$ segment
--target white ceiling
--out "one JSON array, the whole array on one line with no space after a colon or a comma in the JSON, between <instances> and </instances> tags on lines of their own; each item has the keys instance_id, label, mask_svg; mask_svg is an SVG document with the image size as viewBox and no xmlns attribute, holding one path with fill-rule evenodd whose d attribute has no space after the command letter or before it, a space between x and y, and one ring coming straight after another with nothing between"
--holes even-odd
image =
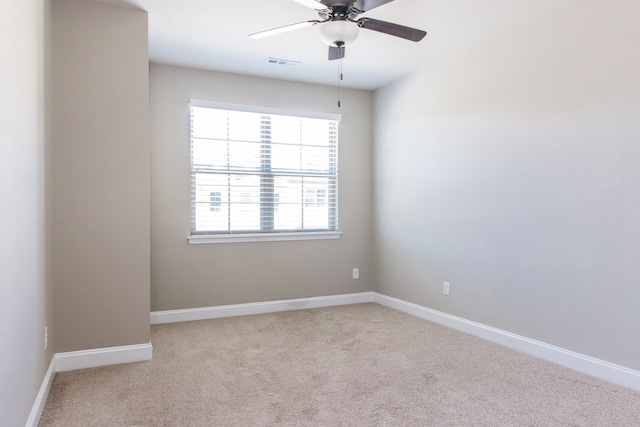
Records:
<instances>
[{"instance_id":1,"label":"white ceiling","mask_svg":"<svg viewBox=\"0 0 640 427\"><path fill-rule=\"evenodd\" d=\"M249 38L247 34L284 25L318 18L316 11L290 0L124 0L149 12L149 52L151 61L212 70L331 85L337 85L339 61L328 61L327 46L320 41L317 26L302 29L258 40ZM359 16L375 18L425 30L429 34L418 43L367 30L361 30L357 41L346 48L346 56L343 62L344 86L363 89L377 89L411 73L419 68L466 49L541 16L553 8L573 0L396 0ZM297 61L302 63L296 67L267 64L268 57Z\"/></svg>"}]
</instances>

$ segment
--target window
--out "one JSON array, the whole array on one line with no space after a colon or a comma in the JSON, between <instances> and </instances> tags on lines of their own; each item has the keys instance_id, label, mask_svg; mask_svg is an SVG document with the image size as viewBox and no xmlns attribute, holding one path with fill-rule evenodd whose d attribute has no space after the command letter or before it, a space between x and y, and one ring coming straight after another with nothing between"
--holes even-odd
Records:
<instances>
[{"instance_id":1,"label":"window","mask_svg":"<svg viewBox=\"0 0 640 427\"><path fill-rule=\"evenodd\" d=\"M221 193L219 192L210 192L210 202L209 206L210 208L210 212L220 212L221 204Z\"/></svg>"},{"instance_id":2,"label":"window","mask_svg":"<svg viewBox=\"0 0 640 427\"><path fill-rule=\"evenodd\" d=\"M337 153L339 116L326 114L300 113L256 107L226 105L202 101L191 101L191 243L203 243L201 237L221 237L232 235L289 236L296 235L308 236L336 235L338 230L337 183L338 174Z\"/></svg>"}]
</instances>

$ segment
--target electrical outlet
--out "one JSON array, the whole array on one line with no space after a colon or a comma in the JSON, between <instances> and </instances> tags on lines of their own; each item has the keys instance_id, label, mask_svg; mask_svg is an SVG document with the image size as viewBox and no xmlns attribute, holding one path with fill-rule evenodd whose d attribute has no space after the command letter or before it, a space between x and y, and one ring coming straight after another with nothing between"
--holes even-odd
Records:
<instances>
[{"instance_id":1,"label":"electrical outlet","mask_svg":"<svg viewBox=\"0 0 640 427\"><path fill-rule=\"evenodd\" d=\"M443 285L443 294L447 296L451 295L450 294L450 283L445 281Z\"/></svg>"},{"instance_id":2,"label":"electrical outlet","mask_svg":"<svg viewBox=\"0 0 640 427\"><path fill-rule=\"evenodd\" d=\"M45 326L44 331L44 349L46 350L48 346L48 328L49 327Z\"/></svg>"},{"instance_id":3,"label":"electrical outlet","mask_svg":"<svg viewBox=\"0 0 640 427\"><path fill-rule=\"evenodd\" d=\"M353 268L352 274L352 278L355 279L359 279L359 268Z\"/></svg>"}]
</instances>

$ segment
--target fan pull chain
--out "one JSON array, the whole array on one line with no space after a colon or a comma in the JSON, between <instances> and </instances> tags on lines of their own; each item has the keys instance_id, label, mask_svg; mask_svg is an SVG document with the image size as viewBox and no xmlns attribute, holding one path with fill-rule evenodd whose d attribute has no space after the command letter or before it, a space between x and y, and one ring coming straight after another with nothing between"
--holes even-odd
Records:
<instances>
[{"instance_id":1,"label":"fan pull chain","mask_svg":"<svg viewBox=\"0 0 640 427\"><path fill-rule=\"evenodd\" d=\"M339 59L339 73L338 92L338 107L341 108L341 83L343 79L342 64L342 59Z\"/></svg>"}]
</instances>

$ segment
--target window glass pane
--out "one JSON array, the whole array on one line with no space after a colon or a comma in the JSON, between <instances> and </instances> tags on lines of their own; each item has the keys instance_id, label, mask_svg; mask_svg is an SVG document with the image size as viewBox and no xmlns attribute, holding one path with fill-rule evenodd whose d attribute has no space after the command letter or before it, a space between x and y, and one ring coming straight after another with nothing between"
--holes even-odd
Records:
<instances>
[{"instance_id":1,"label":"window glass pane","mask_svg":"<svg viewBox=\"0 0 640 427\"><path fill-rule=\"evenodd\" d=\"M271 163L273 171L282 171L299 172L301 169L300 165L301 149L301 145L272 145L271 156Z\"/></svg>"},{"instance_id":2,"label":"window glass pane","mask_svg":"<svg viewBox=\"0 0 640 427\"><path fill-rule=\"evenodd\" d=\"M329 206L327 200L327 195L329 192L329 180L325 178L304 178L304 229L327 229L329 226L328 220Z\"/></svg>"},{"instance_id":3,"label":"window glass pane","mask_svg":"<svg viewBox=\"0 0 640 427\"><path fill-rule=\"evenodd\" d=\"M312 145L329 146L329 124L333 123L326 120L312 119L308 119L303 121L301 128L302 139L305 145Z\"/></svg>"},{"instance_id":4,"label":"window glass pane","mask_svg":"<svg viewBox=\"0 0 640 427\"><path fill-rule=\"evenodd\" d=\"M210 192L210 211L213 212L218 212L220 211L221 203L221 193L219 192Z\"/></svg>"},{"instance_id":5,"label":"window glass pane","mask_svg":"<svg viewBox=\"0 0 640 427\"><path fill-rule=\"evenodd\" d=\"M260 141L261 131L261 115L253 113L229 111L229 139L237 141Z\"/></svg>"},{"instance_id":6,"label":"window glass pane","mask_svg":"<svg viewBox=\"0 0 640 427\"><path fill-rule=\"evenodd\" d=\"M229 141L229 164L231 169L238 171L240 170L245 171L259 171L261 164L261 147L259 143L251 142Z\"/></svg>"},{"instance_id":7,"label":"window glass pane","mask_svg":"<svg viewBox=\"0 0 640 427\"><path fill-rule=\"evenodd\" d=\"M228 215L229 211L228 196L228 180L226 175L221 175L205 173L199 173L195 175L195 208L196 230L201 231L226 231L228 228ZM211 198L218 199L218 203ZM212 206L212 199L214 204Z\"/></svg>"},{"instance_id":8,"label":"window glass pane","mask_svg":"<svg viewBox=\"0 0 640 427\"><path fill-rule=\"evenodd\" d=\"M192 161L194 167L203 166L221 168L226 168L228 163L227 150L227 141L203 139L192 139Z\"/></svg>"},{"instance_id":9,"label":"window glass pane","mask_svg":"<svg viewBox=\"0 0 640 427\"><path fill-rule=\"evenodd\" d=\"M260 180L258 176L248 175L230 175L230 200L231 204L230 219L230 230L235 231L260 230Z\"/></svg>"},{"instance_id":10,"label":"window glass pane","mask_svg":"<svg viewBox=\"0 0 640 427\"><path fill-rule=\"evenodd\" d=\"M327 153L327 148L321 147L306 147L302 147L302 167L304 171L323 172L330 173L330 159Z\"/></svg>"},{"instance_id":11,"label":"window glass pane","mask_svg":"<svg viewBox=\"0 0 640 427\"><path fill-rule=\"evenodd\" d=\"M227 112L223 110L209 109L211 108L191 107L192 120L192 137L197 138L227 139Z\"/></svg>"},{"instance_id":12,"label":"window glass pane","mask_svg":"<svg viewBox=\"0 0 640 427\"><path fill-rule=\"evenodd\" d=\"M277 195L277 203L274 214L274 228L277 230L302 230L302 178L298 177L276 177L274 180L274 191Z\"/></svg>"},{"instance_id":13,"label":"window glass pane","mask_svg":"<svg viewBox=\"0 0 640 427\"><path fill-rule=\"evenodd\" d=\"M271 117L272 128L271 126L271 141L280 144L284 143L289 144L300 144L301 138L301 119L297 117L285 116L274 116Z\"/></svg>"}]
</instances>

